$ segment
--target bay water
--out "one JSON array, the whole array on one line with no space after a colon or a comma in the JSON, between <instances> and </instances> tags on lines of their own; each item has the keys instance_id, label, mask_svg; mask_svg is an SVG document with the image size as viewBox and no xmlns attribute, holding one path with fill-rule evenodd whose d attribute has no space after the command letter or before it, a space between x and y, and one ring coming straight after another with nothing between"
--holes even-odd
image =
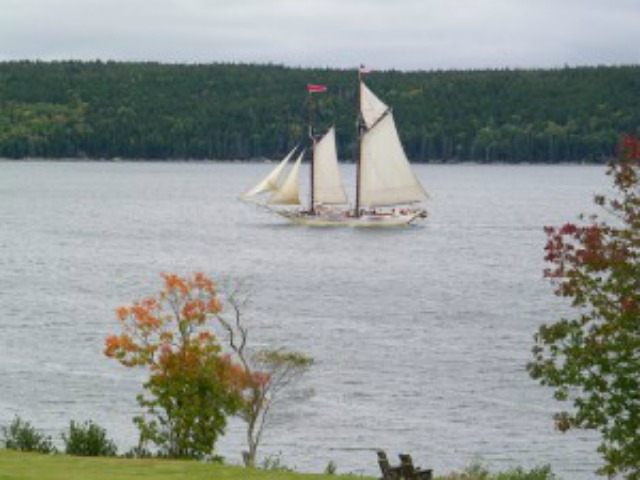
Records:
<instances>
[{"instance_id":1,"label":"bay water","mask_svg":"<svg viewBox=\"0 0 640 480\"><path fill-rule=\"evenodd\" d=\"M340 471L378 475L375 450L383 447L393 460L398 452L411 453L416 463L443 475L481 457L493 470L548 464L565 479L591 479L598 464L597 437L587 432L559 433L553 429L552 413L562 407L525 373L536 327L571 312L542 277L545 237L542 226L561 224L592 208L592 195L608 190L604 166L419 165L415 169L431 195L428 220L423 225L400 229L300 228L237 200L237 195L257 182L273 166L265 163L201 163L0 161L0 424L6 425L18 414L58 440L70 420L93 420L105 427L123 452L137 444L137 432L130 419L139 411L135 401L145 372L128 370L101 354L106 334L118 332L114 309L160 290L162 272L188 273L201 271L218 278L242 282L251 302L243 310L255 345L295 349L313 357L316 363L299 387L313 396L300 395L281 404L268 429L260 454L302 471L319 472L332 460ZM216 448L231 463L239 463L244 439L243 424L233 420ZM353 166L345 166L349 180L353 178Z\"/></svg>"}]
</instances>

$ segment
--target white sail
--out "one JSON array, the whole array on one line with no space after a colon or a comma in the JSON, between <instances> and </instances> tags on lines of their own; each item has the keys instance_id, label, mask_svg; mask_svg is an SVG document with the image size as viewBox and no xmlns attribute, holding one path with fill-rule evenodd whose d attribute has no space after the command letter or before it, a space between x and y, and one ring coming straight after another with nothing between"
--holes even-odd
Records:
<instances>
[{"instance_id":1,"label":"white sail","mask_svg":"<svg viewBox=\"0 0 640 480\"><path fill-rule=\"evenodd\" d=\"M365 132L361 142L360 177L360 205L365 208L369 208L419 202L426 199L426 193L423 187L415 175L405 154L393 118L392 114L389 110L382 118L375 121L373 128Z\"/></svg>"},{"instance_id":2,"label":"white sail","mask_svg":"<svg viewBox=\"0 0 640 480\"><path fill-rule=\"evenodd\" d=\"M389 108L386 104L381 101L364 83L360 81L360 104L361 114L367 128L371 128L382 116Z\"/></svg>"},{"instance_id":3,"label":"white sail","mask_svg":"<svg viewBox=\"0 0 640 480\"><path fill-rule=\"evenodd\" d=\"M314 175L313 179L314 199L314 204L335 204L340 205L348 202L341 175L338 164L335 134L335 130L332 126L327 132L314 146Z\"/></svg>"},{"instance_id":4,"label":"white sail","mask_svg":"<svg viewBox=\"0 0 640 480\"><path fill-rule=\"evenodd\" d=\"M251 189L242 195L241 198L248 199L261 193L277 190L281 183L284 169L298 147L296 146L285 157L267 176Z\"/></svg>"},{"instance_id":5,"label":"white sail","mask_svg":"<svg viewBox=\"0 0 640 480\"><path fill-rule=\"evenodd\" d=\"M298 157L287 177L279 188L278 188L270 199L268 203L274 205L300 205L299 188L299 172L302 159L304 155L304 151L302 151Z\"/></svg>"}]
</instances>

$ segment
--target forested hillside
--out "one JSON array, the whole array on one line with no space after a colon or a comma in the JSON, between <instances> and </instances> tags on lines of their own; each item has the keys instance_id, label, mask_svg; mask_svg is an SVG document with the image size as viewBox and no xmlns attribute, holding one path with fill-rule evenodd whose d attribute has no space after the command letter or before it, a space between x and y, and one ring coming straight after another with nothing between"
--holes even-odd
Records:
<instances>
[{"instance_id":1,"label":"forested hillside","mask_svg":"<svg viewBox=\"0 0 640 480\"><path fill-rule=\"evenodd\" d=\"M355 141L356 71L289 68L272 65L237 65L233 64L183 65L148 63L82 62L25 62L0 62L0 157L194 159L244 159L280 156L307 135L306 83L326 84L329 92L314 95L318 128L336 123L341 158L352 159ZM396 71L374 72L366 76L368 85L393 109L408 156L415 161L534 161L539 162L600 161L613 154L620 134L640 134L640 66L523 70L400 72Z\"/></svg>"}]
</instances>

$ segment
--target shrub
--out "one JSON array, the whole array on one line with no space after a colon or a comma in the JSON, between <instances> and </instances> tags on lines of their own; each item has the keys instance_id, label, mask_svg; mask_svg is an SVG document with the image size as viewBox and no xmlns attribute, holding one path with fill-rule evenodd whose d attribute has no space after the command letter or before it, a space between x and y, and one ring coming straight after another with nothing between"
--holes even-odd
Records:
<instances>
[{"instance_id":1,"label":"shrub","mask_svg":"<svg viewBox=\"0 0 640 480\"><path fill-rule=\"evenodd\" d=\"M541 467L537 467L529 471L524 471L521 467L502 473L496 475L495 480L555 480L558 478L552 471L550 465L546 465Z\"/></svg>"},{"instance_id":2,"label":"shrub","mask_svg":"<svg viewBox=\"0 0 640 480\"><path fill-rule=\"evenodd\" d=\"M291 472L294 470L284 464L281 457L281 452L276 455L270 455L265 457L260 468L264 470L270 471Z\"/></svg>"},{"instance_id":3,"label":"shrub","mask_svg":"<svg viewBox=\"0 0 640 480\"><path fill-rule=\"evenodd\" d=\"M117 448L115 444L112 440L108 439L106 430L92 421L88 421L81 424L71 420L68 434L63 433L62 438L65 445L65 452L70 455L87 456L115 456L117 453Z\"/></svg>"},{"instance_id":4,"label":"shrub","mask_svg":"<svg viewBox=\"0 0 640 480\"><path fill-rule=\"evenodd\" d=\"M324 471L325 475L335 475L337 471L337 464L332 460L330 460L327 465Z\"/></svg>"},{"instance_id":5,"label":"shrub","mask_svg":"<svg viewBox=\"0 0 640 480\"><path fill-rule=\"evenodd\" d=\"M154 458L154 453L148 449L142 446L137 446L132 448L123 454L123 457L128 458Z\"/></svg>"},{"instance_id":6,"label":"shrub","mask_svg":"<svg viewBox=\"0 0 640 480\"><path fill-rule=\"evenodd\" d=\"M16 416L9 427L3 426L2 428L3 442L6 449L45 453L56 453L56 449L52 442L51 437L46 436L39 432L32 426L30 422L22 420L20 417Z\"/></svg>"},{"instance_id":7,"label":"shrub","mask_svg":"<svg viewBox=\"0 0 640 480\"><path fill-rule=\"evenodd\" d=\"M534 468L528 472L521 467L519 467L502 472L493 473L485 466L481 460L475 459L471 464L460 473L453 473L446 477L447 480L557 480L558 478L552 471L549 465Z\"/></svg>"}]
</instances>

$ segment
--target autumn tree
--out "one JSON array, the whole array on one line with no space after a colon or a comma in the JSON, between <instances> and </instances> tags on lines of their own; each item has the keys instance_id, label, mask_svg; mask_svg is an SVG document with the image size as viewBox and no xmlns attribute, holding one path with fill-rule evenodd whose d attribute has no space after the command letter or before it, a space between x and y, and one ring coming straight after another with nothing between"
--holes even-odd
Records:
<instances>
[{"instance_id":1,"label":"autumn tree","mask_svg":"<svg viewBox=\"0 0 640 480\"><path fill-rule=\"evenodd\" d=\"M573 427L597 429L602 437L599 452L603 455L604 465L598 473L609 476L621 475L629 479L640 479L640 165L640 141L627 136L621 143L618 158L610 166L607 174L612 177L615 190L610 196L596 195L595 202L602 210L601 215L581 216L581 224L568 223L558 228L547 227L546 260L550 266L545 273L555 287L555 295L568 298L576 313L573 318L563 318L553 323L541 326L535 337L534 359L529 365L529 374L542 384L553 388L556 399L573 404L571 409L555 415L556 426L563 431Z\"/></svg>"},{"instance_id":2,"label":"autumn tree","mask_svg":"<svg viewBox=\"0 0 640 480\"><path fill-rule=\"evenodd\" d=\"M146 393L138 396L138 402L146 412L134 420L140 430L141 446L150 441L160 449L160 453L172 458L200 458L213 453L216 440L224 431L228 415L234 414L240 408L242 399L240 392L243 385L243 370L224 355L212 324L222 308L214 282L203 274L198 273L186 278L173 274L163 274L164 287L156 297L149 297L117 309L117 316L122 333L106 337L105 356L118 360L123 366L146 368L150 375L144 386Z\"/></svg>"},{"instance_id":3,"label":"autumn tree","mask_svg":"<svg viewBox=\"0 0 640 480\"><path fill-rule=\"evenodd\" d=\"M283 348L253 350L249 348L249 329L242 314L242 307L245 303L240 294L240 289L236 288L228 295L226 304L228 308L218 313L217 317L226 334L226 343L233 353L234 358L244 372L243 400L239 415L247 424L246 438L248 450L243 453L245 465L249 467L255 467L258 448L261 442L275 406L286 397L283 392L297 383L313 364L313 359L301 353L287 350Z\"/></svg>"}]
</instances>

